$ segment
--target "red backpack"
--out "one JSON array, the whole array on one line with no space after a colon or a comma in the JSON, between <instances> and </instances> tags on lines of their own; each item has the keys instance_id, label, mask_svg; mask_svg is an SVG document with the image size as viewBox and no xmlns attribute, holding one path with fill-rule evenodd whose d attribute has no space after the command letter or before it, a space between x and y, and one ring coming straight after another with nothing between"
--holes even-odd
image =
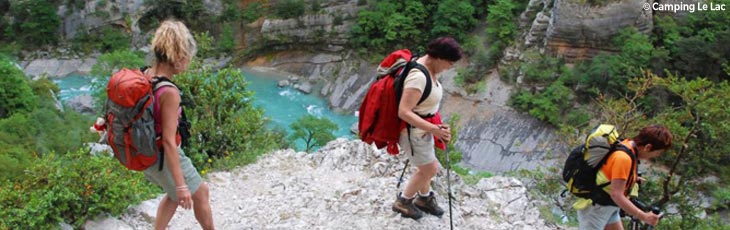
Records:
<instances>
[{"instance_id":1,"label":"red backpack","mask_svg":"<svg viewBox=\"0 0 730 230\"><path fill-rule=\"evenodd\" d=\"M137 69L133 70L124 68L113 74L110 79L106 89L108 97L104 117L106 121L106 136L102 142L110 145L116 158L128 169L140 171L144 170L156 163L158 159L162 161L158 144L156 140L160 135L155 132L153 111L154 91L164 86L176 86L166 78L150 78ZM162 167L162 162L160 162L160 170Z\"/></svg>"},{"instance_id":2,"label":"red backpack","mask_svg":"<svg viewBox=\"0 0 730 230\"><path fill-rule=\"evenodd\" d=\"M427 79L426 86L418 104L422 103L429 95L431 90L431 77L425 67L417 63L409 50L403 49L390 53L379 65L377 71L377 79L370 87L359 109L359 121L358 126L360 139L364 142L370 144L375 143L378 149L387 147L387 152L392 155L396 155L399 153L398 144L401 130L406 127L404 122L398 117L398 107L403 90L404 80L412 68L416 68L423 72Z\"/></svg>"}]
</instances>

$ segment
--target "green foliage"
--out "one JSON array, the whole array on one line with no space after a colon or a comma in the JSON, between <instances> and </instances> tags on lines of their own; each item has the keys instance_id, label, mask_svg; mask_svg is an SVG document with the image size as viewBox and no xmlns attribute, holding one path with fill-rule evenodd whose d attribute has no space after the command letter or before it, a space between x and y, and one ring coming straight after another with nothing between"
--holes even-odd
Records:
<instances>
[{"instance_id":1,"label":"green foliage","mask_svg":"<svg viewBox=\"0 0 730 230\"><path fill-rule=\"evenodd\" d=\"M426 43L437 36L448 35L454 37L462 43L468 38L468 33L475 27L478 20L476 9L472 3L452 0L444 1L412 0L403 1L389 0L375 2L366 9L360 11L356 22L351 31L352 35L351 42L355 47L363 47L360 52L372 55L373 51L377 53L384 53L395 48L409 47L415 50L422 50ZM424 30L430 32L424 34Z\"/></svg>"},{"instance_id":2,"label":"green foliage","mask_svg":"<svg viewBox=\"0 0 730 230\"><path fill-rule=\"evenodd\" d=\"M403 1L387 0L385 1L378 1L371 9L365 10L361 10L358 14L357 22L352 29L353 36L351 40L356 47L366 47L371 51L384 52L399 45L407 47L418 44L422 45L427 42L422 33L420 28L425 28L426 19L429 15L424 5L418 1Z\"/></svg>"},{"instance_id":3,"label":"green foliage","mask_svg":"<svg viewBox=\"0 0 730 230\"><path fill-rule=\"evenodd\" d=\"M5 182L0 185L0 217L0 229L56 229L59 222L65 222L79 228L87 220L94 218L99 214L106 213L118 215L125 211L128 206L153 197L153 193L160 192L156 187L146 182L142 174L133 172L125 169L114 158L107 156L94 156L89 154L87 150L79 150L64 154L49 153L39 158L32 166L27 169L25 179L15 183Z\"/></svg>"},{"instance_id":4,"label":"green foliage","mask_svg":"<svg viewBox=\"0 0 730 230\"><path fill-rule=\"evenodd\" d=\"M57 34L57 30L61 24L60 19L56 13L56 4L50 4L44 0L23 0L21 1L12 1L10 5L9 14L15 20L4 30L5 34L6 40L10 41L14 40L28 42L23 44L32 47L38 47L46 45L51 45L57 43L59 39L59 35Z\"/></svg>"},{"instance_id":5,"label":"green foliage","mask_svg":"<svg viewBox=\"0 0 730 230\"><path fill-rule=\"evenodd\" d=\"M193 32L194 39L196 40L197 47L197 51L196 55L203 58L212 57L214 50L213 43L214 45L215 41L208 31L204 31L206 32Z\"/></svg>"},{"instance_id":6,"label":"green foliage","mask_svg":"<svg viewBox=\"0 0 730 230\"><path fill-rule=\"evenodd\" d=\"M228 54L232 53L235 49L236 44L235 42L235 38L233 32L233 28L230 23L225 23L223 27L220 38L218 42L218 51L221 53L228 53Z\"/></svg>"},{"instance_id":7,"label":"green foliage","mask_svg":"<svg viewBox=\"0 0 730 230\"><path fill-rule=\"evenodd\" d=\"M457 165L462 159L463 153L459 149L455 148L455 143L458 138L458 133L461 127L457 125L460 119L460 115L455 113L447 122L451 130L451 141L446 144L447 150L436 149L436 156L440 164L445 167L447 166L455 170L460 169ZM446 151L448 150L449 158L450 165L447 164L446 157Z\"/></svg>"},{"instance_id":8,"label":"green foliage","mask_svg":"<svg viewBox=\"0 0 730 230\"><path fill-rule=\"evenodd\" d=\"M484 171L480 171L482 172L469 173L463 174L465 175L460 174L464 182L465 183L469 185L474 185L478 183L481 179L485 178L489 178L494 176L494 174L490 172Z\"/></svg>"},{"instance_id":9,"label":"green foliage","mask_svg":"<svg viewBox=\"0 0 730 230\"><path fill-rule=\"evenodd\" d=\"M315 14L320 12L322 9L321 2L318 0L313 0L310 2L310 6L311 12L315 13Z\"/></svg>"},{"instance_id":10,"label":"green foliage","mask_svg":"<svg viewBox=\"0 0 730 230\"><path fill-rule=\"evenodd\" d=\"M458 41L465 41L470 30L475 27L478 21L473 15L475 14L475 7L466 1L456 0L447 0L439 2L437 9L433 16L433 29L431 29L431 37L452 36Z\"/></svg>"},{"instance_id":11,"label":"green foliage","mask_svg":"<svg viewBox=\"0 0 730 230\"><path fill-rule=\"evenodd\" d=\"M242 19L246 22L248 23L253 22L259 18L263 16L264 9L260 2L253 2L251 3L250 3L243 9L242 14Z\"/></svg>"},{"instance_id":12,"label":"green foliage","mask_svg":"<svg viewBox=\"0 0 730 230\"><path fill-rule=\"evenodd\" d=\"M289 125L293 131L289 138L293 142L297 140L302 140L305 144L305 152L308 152L313 149L324 145L328 142L335 139L333 132L337 130L337 125L333 122L326 118L319 118L313 115L308 114L300 118L295 122Z\"/></svg>"},{"instance_id":13,"label":"green foliage","mask_svg":"<svg viewBox=\"0 0 730 230\"><path fill-rule=\"evenodd\" d=\"M305 11L306 3L302 0L282 0L277 2L273 7L274 15L279 18L285 19L296 18L304 15Z\"/></svg>"},{"instance_id":14,"label":"green foliage","mask_svg":"<svg viewBox=\"0 0 730 230\"><path fill-rule=\"evenodd\" d=\"M520 67L520 72L524 73L523 82L529 84L544 84L552 82L562 77L563 78L569 77L572 72L565 64L565 62L562 58L558 58L540 54L528 53L524 55L536 55L532 58L527 58L530 60L538 60L534 62L523 62Z\"/></svg>"},{"instance_id":15,"label":"green foliage","mask_svg":"<svg viewBox=\"0 0 730 230\"><path fill-rule=\"evenodd\" d=\"M131 42L130 36L120 29L112 26L105 26L100 29L87 32L83 31L75 36L72 41L72 49L78 51L85 53L90 53L94 51L105 52L111 52L120 50L124 51L129 50Z\"/></svg>"},{"instance_id":16,"label":"green foliage","mask_svg":"<svg viewBox=\"0 0 730 230\"><path fill-rule=\"evenodd\" d=\"M92 66L91 75L97 79L92 82L93 97L95 98L95 110L101 112L104 104L106 101L106 86L111 75L122 68L137 69L145 65L144 57L144 53L128 50L117 50L110 53L105 53L97 58L97 63Z\"/></svg>"},{"instance_id":17,"label":"green foliage","mask_svg":"<svg viewBox=\"0 0 730 230\"><path fill-rule=\"evenodd\" d=\"M190 69L186 72L175 77L174 81L180 86L183 94L182 102L189 119L192 124L191 132L193 136L191 140L191 145L186 151L198 169L206 169L210 166L208 160L217 161L228 159L235 160L240 165L254 162L259 156L280 145L281 141L281 136L266 129L266 121L263 117L263 110L252 106L253 92L246 89L248 83L243 75L239 70L231 68L222 69L214 73L209 67L201 67L199 62L193 62ZM224 166L231 166L231 164L224 164Z\"/></svg>"},{"instance_id":18,"label":"green foliage","mask_svg":"<svg viewBox=\"0 0 730 230\"><path fill-rule=\"evenodd\" d=\"M575 96L570 88L566 87L560 79L552 83L543 90L539 92L532 92L525 90L520 90L516 95L511 98L511 104L516 108L523 111L527 111L530 115L538 119L549 123L556 126L560 126L566 124L576 125L583 124L588 121L589 117L583 111L574 109L573 103L568 103L575 101ZM569 120L568 117L573 119L580 118L584 120Z\"/></svg>"},{"instance_id":19,"label":"green foliage","mask_svg":"<svg viewBox=\"0 0 730 230\"><path fill-rule=\"evenodd\" d=\"M511 176L515 176L521 180L529 193L531 198L551 202L548 204L544 204L540 205L539 210L547 209L555 207L559 208L566 216L570 217L568 225L576 225L576 214L575 210L571 208L573 200L572 196L567 197L565 200L557 199L565 188L565 186L560 175L560 168L556 167L549 167L547 168L538 168L534 170L521 169L517 171L507 173ZM558 223L562 223L561 217L556 216L551 212L540 211L540 214L543 219L554 224Z\"/></svg>"},{"instance_id":20,"label":"green foliage","mask_svg":"<svg viewBox=\"0 0 730 230\"><path fill-rule=\"evenodd\" d=\"M490 68L496 65L503 55L503 50L507 47L512 44L513 40L517 33L518 29L515 21L519 13L518 9L525 9L519 7L522 3L512 0L498 0L489 5L486 21L488 26L485 31L486 33L486 39L489 44L489 48L486 50L486 54L479 54L484 55L476 65L481 65L486 66L483 68Z\"/></svg>"},{"instance_id":21,"label":"green foliage","mask_svg":"<svg viewBox=\"0 0 730 230\"><path fill-rule=\"evenodd\" d=\"M15 66L15 62L6 57L0 56L0 83L0 118L5 118L17 112L24 112L31 111L36 106L37 102L22 70Z\"/></svg>"}]
</instances>

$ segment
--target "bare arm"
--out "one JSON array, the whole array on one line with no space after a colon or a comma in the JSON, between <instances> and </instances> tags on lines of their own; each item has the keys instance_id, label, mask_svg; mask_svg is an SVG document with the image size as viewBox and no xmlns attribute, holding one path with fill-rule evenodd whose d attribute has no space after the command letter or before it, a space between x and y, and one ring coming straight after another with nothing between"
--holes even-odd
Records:
<instances>
[{"instance_id":1,"label":"bare arm","mask_svg":"<svg viewBox=\"0 0 730 230\"><path fill-rule=\"evenodd\" d=\"M412 88L405 88L404 90L399 104L398 113L399 118L412 125L418 128L426 131L447 142L451 139L450 131L448 126L439 126L431 123L423 119L414 112L413 111L419 100L422 94L420 90Z\"/></svg>"},{"instance_id":2,"label":"bare arm","mask_svg":"<svg viewBox=\"0 0 730 230\"><path fill-rule=\"evenodd\" d=\"M610 195L613 201L623 210L629 214L633 216L637 217L646 223L653 226L657 224L659 219L659 216L650 212L645 212L641 210L632 203L624 194L626 184L626 180L620 179L611 180L611 191Z\"/></svg>"},{"instance_id":3,"label":"bare arm","mask_svg":"<svg viewBox=\"0 0 730 230\"><path fill-rule=\"evenodd\" d=\"M177 148L176 138L178 122L178 112L180 101L179 91L173 87L169 87L160 97L160 109L162 121L162 145L164 152L165 162L169 169L177 189L178 200L183 202L181 204L184 208L189 209L188 205L193 205L188 188L186 186L181 168L179 155Z\"/></svg>"}]
</instances>

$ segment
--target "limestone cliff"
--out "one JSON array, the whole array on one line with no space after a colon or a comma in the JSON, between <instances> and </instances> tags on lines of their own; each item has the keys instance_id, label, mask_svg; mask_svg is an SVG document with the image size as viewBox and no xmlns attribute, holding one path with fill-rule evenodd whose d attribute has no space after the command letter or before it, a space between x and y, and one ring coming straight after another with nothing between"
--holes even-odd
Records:
<instances>
[{"instance_id":1,"label":"limestone cliff","mask_svg":"<svg viewBox=\"0 0 730 230\"><path fill-rule=\"evenodd\" d=\"M650 33L653 27L652 12L643 10L642 6L647 0L625 0L607 1L603 4L598 5L574 0L559 0L553 1L531 0L522 19L529 15L536 14L525 38L525 45L545 48L548 53L562 56L569 60L588 59L603 51L615 51L616 49L612 41L613 37L617 35L622 28L634 27L643 33Z\"/></svg>"}]
</instances>

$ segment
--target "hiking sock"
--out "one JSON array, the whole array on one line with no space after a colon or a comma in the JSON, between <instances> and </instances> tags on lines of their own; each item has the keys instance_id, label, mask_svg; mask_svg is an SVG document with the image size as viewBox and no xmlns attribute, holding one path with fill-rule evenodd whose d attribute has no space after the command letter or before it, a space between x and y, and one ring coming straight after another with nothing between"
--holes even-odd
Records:
<instances>
[{"instance_id":1,"label":"hiking sock","mask_svg":"<svg viewBox=\"0 0 730 230\"><path fill-rule=\"evenodd\" d=\"M419 197L424 198L429 197L431 195L432 191L430 189L426 194L422 194L419 190L417 193Z\"/></svg>"},{"instance_id":2,"label":"hiking sock","mask_svg":"<svg viewBox=\"0 0 730 230\"><path fill-rule=\"evenodd\" d=\"M401 192L400 195L401 198L408 199L413 199L417 197L417 195L421 195L419 193L415 194L411 197L405 196L404 193Z\"/></svg>"}]
</instances>

